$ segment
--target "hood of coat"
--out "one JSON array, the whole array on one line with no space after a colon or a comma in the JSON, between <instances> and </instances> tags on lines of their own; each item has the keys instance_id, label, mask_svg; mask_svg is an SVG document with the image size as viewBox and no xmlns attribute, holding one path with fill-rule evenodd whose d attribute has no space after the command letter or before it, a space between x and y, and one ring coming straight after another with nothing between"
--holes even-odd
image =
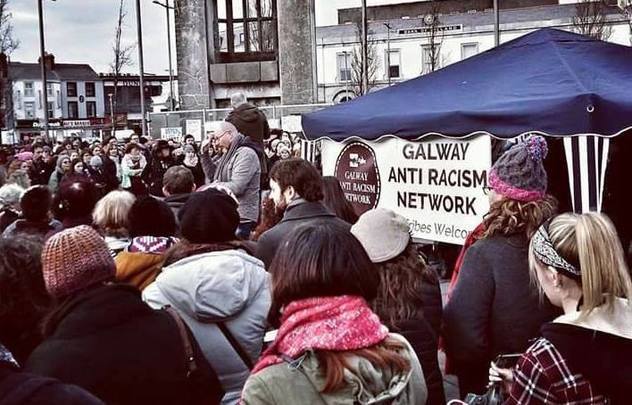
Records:
<instances>
[{"instance_id":1,"label":"hood of coat","mask_svg":"<svg viewBox=\"0 0 632 405\"><path fill-rule=\"evenodd\" d=\"M573 372L583 374L595 388L597 392L608 396L612 399L624 394L621 390L629 386L632 373L632 364L629 360L632 356L632 303L624 299L616 298L613 312L603 308L597 308L585 317L581 318L578 313L567 314L544 326L542 330L543 336L552 343L564 358Z\"/></svg>"},{"instance_id":2,"label":"hood of coat","mask_svg":"<svg viewBox=\"0 0 632 405\"><path fill-rule=\"evenodd\" d=\"M236 249L203 253L185 258L165 267L155 281L155 286L167 299L173 306L195 319L202 321L212 322L232 317L238 314L252 302L262 291L266 291L269 287L269 276L261 261L240 250Z\"/></svg>"},{"instance_id":3,"label":"hood of coat","mask_svg":"<svg viewBox=\"0 0 632 405\"><path fill-rule=\"evenodd\" d=\"M256 122L261 118L261 114L257 107L249 103L243 103L233 110L233 117L241 121L248 123L252 123Z\"/></svg>"},{"instance_id":4,"label":"hood of coat","mask_svg":"<svg viewBox=\"0 0 632 405\"><path fill-rule=\"evenodd\" d=\"M351 356L346 359L349 367L345 371L345 379L348 383L346 387L331 393L321 393L321 397L326 404L339 404L341 397L354 399L352 403L363 404L381 404L385 403L398 404L423 403L420 397L425 397L427 393L423 380L422 372L412 348L404 338L396 334L390 334L388 338L403 343L406 348L398 353L410 361L413 366L408 371L396 373L392 370L378 367L365 358L357 356ZM315 387L324 387L325 379L317 357L313 352L307 352L301 366L307 377Z\"/></svg>"}]
</instances>

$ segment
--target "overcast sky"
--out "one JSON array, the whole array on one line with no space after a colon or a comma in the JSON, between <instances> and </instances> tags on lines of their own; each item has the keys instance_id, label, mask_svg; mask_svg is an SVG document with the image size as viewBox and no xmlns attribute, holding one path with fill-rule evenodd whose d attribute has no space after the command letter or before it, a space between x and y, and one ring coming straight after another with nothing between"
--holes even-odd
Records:
<instances>
[{"instance_id":1,"label":"overcast sky","mask_svg":"<svg viewBox=\"0 0 632 405\"><path fill-rule=\"evenodd\" d=\"M99 73L109 71L109 64L112 59L112 46L116 25L119 0L43 0L45 28L46 51L54 54L57 62L70 63L88 63ZM141 13L143 21L143 39L145 71L158 74L166 74L168 67L165 9L147 0L141 0ZM37 8L37 0L9 0L9 10L13 15L14 35L21 43L19 48L11 56L11 61L36 62L39 55L39 42ZM337 24L337 9L360 6L361 0L316 0L316 21L319 26ZM133 44L136 40L135 0L123 0L128 14L123 33L124 42ZM416 0L368 0L368 5L409 2ZM175 71L175 39L172 34L173 65ZM135 49L134 57L136 63L138 53ZM134 71L138 68L134 66L128 71ZM171 27L173 34L173 23Z\"/></svg>"}]
</instances>

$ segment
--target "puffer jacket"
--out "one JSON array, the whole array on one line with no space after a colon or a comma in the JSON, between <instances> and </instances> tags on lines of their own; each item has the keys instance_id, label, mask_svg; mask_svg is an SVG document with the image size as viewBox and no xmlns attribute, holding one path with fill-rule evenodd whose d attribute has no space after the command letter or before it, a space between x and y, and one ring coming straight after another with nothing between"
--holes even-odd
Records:
<instances>
[{"instance_id":1,"label":"puffer jacket","mask_svg":"<svg viewBox=\"0 0 632 405\"><path fill-rule=\"evenodd\" d=\"M168 304L177 310L191 329L206 357L216 371L226 394L222 404L237 404L243 386L249 374L249 369L221 332L216 323L222 321L254 363L260 355L267 321L267 315L270 305L269 277L263 266L262 262L239 249L232 249L192 255L165 267L153 283L143 290L143 298L150 306L158 308Z\"/></svg>"},{"instance_id":2,"label":"puffer jacket","mask_svg":"<svg viewBox=\"0 0 632 405\"><path fill-rule=\"evenodd\" d=\"M427 393L423 372L413 350L404 338L396 334L390 334L389 337L404 344L406 348L398 353L410 361L411 367L408 372L398 374L386 369L381 369L363 357L351 356L347 359L348 368L344 377L347 384L344 388L328 393L321 393L325 383L324 373L316 355L310 350L290 364L285 362L266 367L249 378L244 389L242 400L244 404L317 404L321 405L348 404L367 404L420 405L426 403Z\"/></svg>"}]
</instances>

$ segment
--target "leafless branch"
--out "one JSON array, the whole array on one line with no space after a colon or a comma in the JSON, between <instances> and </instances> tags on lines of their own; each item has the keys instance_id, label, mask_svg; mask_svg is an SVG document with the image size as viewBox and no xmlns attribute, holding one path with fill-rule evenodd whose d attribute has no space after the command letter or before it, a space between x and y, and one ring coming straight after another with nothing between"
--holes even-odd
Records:
<instances>
[{"instance_id":1,"label":"leafless branch","mask_svg":"<svg viewBox=\"0 0 632 405\"><path fill-rule=\"evenodd\" d=\"M0 52L4 53L8 55L12 53L16 49L20 46L20 41L14 38L13 33L13 26L11 21L12 15L8 10L8 6L9 0L0 0Z\"/></svg>"},{"instance_id":2,"label":"leafless branch","mask_svg":"<svg viewBox=\"0 0 632 405\"><path fill-rule=\"evenodd\" d=\"M581 0L576 6L576 14L572 19L572 23L576 32L600 40L606 40L612 35L612 28L607 21L607 12L609 8L606 0Z\"/></svg>"}]
</instances>

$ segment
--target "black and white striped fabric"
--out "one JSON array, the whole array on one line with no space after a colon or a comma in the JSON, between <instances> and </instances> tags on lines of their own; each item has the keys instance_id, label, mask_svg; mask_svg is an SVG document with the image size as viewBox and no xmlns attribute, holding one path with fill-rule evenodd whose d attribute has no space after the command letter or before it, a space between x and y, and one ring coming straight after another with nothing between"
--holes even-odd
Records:
<instances>
[{"instance_id":1,"label":"black and white striped fabric","mask_svg":"<svg viewBox=\"0 0 632 405\"><path fill-rule=\"evenodd\" d=\"M564 146L567 163L571 196L574 212L581 213L592 211L600 212L602 207L605 178L610 142L609 138L586 135L584 136L564 137Z\"/></svg>"}]
</instances>

